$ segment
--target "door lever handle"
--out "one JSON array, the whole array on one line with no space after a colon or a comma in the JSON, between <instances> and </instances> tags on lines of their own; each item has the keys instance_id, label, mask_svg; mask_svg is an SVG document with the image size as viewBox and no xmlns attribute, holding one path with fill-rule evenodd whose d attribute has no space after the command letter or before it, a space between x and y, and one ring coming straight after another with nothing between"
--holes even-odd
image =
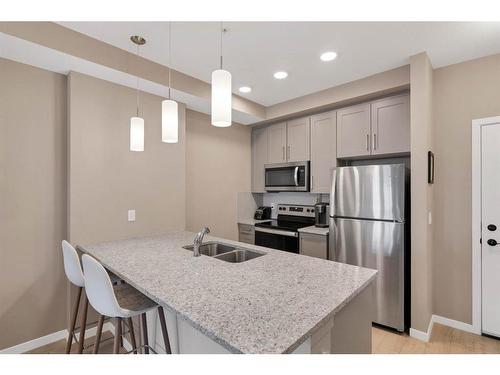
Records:
<instances>
[{"instance_id":1,"label":"door lever handle","mask_svg":"<svg viewBox=\"0 0 500 375\"><path fill-rule=\"evenodd\" d=\"M487 241L488 245L493 246L495 246L499 244L495 239L488 239Z\"/></svg>"}]
</instances>

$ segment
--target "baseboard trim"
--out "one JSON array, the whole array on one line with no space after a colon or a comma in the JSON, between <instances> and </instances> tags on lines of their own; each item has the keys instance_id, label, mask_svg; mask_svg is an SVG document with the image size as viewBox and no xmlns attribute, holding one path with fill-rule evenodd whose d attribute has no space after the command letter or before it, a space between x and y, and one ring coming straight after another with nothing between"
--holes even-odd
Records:
<instances>
[{"instance_id":1,"label":"baseboard trim","mask_svg":"<svg viewBox=\"0 0 500 375\"><path fill-rule=\"evenodd\" d=\"M427 332L420 331L412 328L410 328L410 336L414 338L418 339L424 342L429 342L432 334L432 330L435 323L443 325L460 330L470 333L481 335L481 332L476 329L473 325L441 316L432 314Z\"/></svg>"},{"instance_id":2,"label":"baseboard trim","mask_svg":"<svg viewBox=\"0 0 500 375\"><path fill-rule=\"evenodd\" d=\"M420 331L412 328L411 327L409 332L410 336L421 341L425 342L429 342L430 339L432 335L432 331L434 322L432 318L431 316L427 332Z\"/></svg>"},{"instance_id":3,"label":"baseboard trim","mask_svg":"<svg viewBox=\"0 0 500 375\"><path fill-rule=\"evenodd\" d=\"M0 354L22 354L41 347L58 341L63 339L67 339L68 335L68 330L64 329L20 344L0 350ZM97 327L92 327L85 330L85 338L87 338L95 336L97 331ZM114 325L110 322L106 322L103 326L103 332L110 331L114 336ZM132 350L132 346L128 340L124 337L123 340L123 347L128 351ZM78 332L74 335L79 339L80 333Z\"/></svg>"},{"instance_id":4,"label":"baseboard trim","mask_svg":"<svg viewBox=\"0 0 500 375\"><path fill-rule=\"evenodd\" d=\"M64 329L32 340L10 347L0 350L0 354L21 354L38 348L51 343L67 338L68 330Z\"/></svg>"},{"instance_id":5,"label":"baseboard trim","mask_svg":"<svg viewBox=\"0 0 500 375\"><path fill-rule=\"evenodd\" d=\"M433 315L432 318L433 322L436 323L443 325L461 330L467 332L480 335L482 333L479 331L471 324L466 323L441 316L437 315Z\"/></svg>"}]
</instances>

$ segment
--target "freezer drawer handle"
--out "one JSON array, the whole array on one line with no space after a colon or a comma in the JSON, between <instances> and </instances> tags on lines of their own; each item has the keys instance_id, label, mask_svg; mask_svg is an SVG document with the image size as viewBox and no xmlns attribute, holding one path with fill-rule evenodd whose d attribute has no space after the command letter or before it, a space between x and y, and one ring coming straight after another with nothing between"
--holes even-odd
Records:
<instances>
[{"instance_id":1,"label":"freezer drawer handle","mask_svg":"<svg viewBox=\"0 0 500 375\"><path fill-rule=\"evenodd\" d=\"M494 246L495 246L499 244L495 239L488 239L487 243L489 244L487 245Z\"/></svg>"}]
</instances>

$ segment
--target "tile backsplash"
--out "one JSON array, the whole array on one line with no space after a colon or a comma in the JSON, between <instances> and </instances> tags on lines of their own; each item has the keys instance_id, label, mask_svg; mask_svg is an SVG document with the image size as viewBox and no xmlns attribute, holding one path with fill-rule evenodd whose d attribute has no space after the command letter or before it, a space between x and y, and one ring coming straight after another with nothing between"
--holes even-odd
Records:
<instances>
[{"instance_id":1,"label":"tile backsplash","mask_svg":"<svg viewBox=\"0 0 500 375\"><path fill-rule=\"evenodd\" d=\"M239 192L237 196L237 210L238 220L243 219L253 218L254 212L258 206L270 206L280 204L314 205L319 197L321 196L321 202L329 202L329 194L317 194L301 192L260 193ZM273 209L271 214L273 219L277 217L277 210Z\"/></svg>"}]
</instances>

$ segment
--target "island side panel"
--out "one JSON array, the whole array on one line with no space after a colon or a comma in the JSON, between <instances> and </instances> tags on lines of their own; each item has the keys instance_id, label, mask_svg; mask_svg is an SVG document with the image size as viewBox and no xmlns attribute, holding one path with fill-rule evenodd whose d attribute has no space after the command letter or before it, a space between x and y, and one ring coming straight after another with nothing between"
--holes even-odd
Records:
<instances>
[{"instance_id":1,"label":"island side panel","mask_svg":"<svg viewBox=\"0 0 500 375\"><path fill-rule=\"evenodd\" d=\"M338 312L334 317L331 340L331 353L340 354L372 354L372 323L375 311L374 306L373 286L371 284L367 287Z\"/></svg>"}]
</instances>

